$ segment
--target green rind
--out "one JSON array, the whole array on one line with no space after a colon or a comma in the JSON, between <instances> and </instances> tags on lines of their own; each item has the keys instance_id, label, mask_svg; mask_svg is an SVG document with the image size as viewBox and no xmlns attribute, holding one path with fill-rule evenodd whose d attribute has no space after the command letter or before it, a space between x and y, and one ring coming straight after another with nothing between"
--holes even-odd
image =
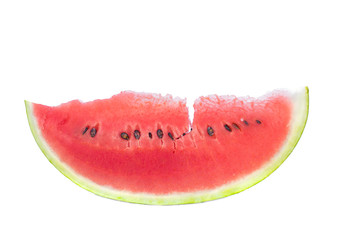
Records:
<instances>
[{"instance_id":1,"label":"green rind","mask_svg":"<svg viewBox=\"0 0 360 240\"><path fill-rule=\"evenodd\" d=\"M76 184L85 189L93 193L104 197L123 201L143 204L164 205L186 204L203 202L221 198L238 193L245 190L258 183L267 177L279 167L283 163L293 150L297 144L304 130L307 120L309 108L309 90L306 86L305 89L295 97L294 102L293 120L291 121L290 133L287 140L281 150L271 159L267 165L248 176L212 190L187 193L175 193L164 195L158 195L143 193L134 193L127 191L119 191L109 187L99 185L75 173L70 167L63 163L52 149L48 145L41 135L41 131L38 126L35 117L32 113L32 103L27 101L25 103L28 120L32 133L38 145L44 154L53 165L64 175Z\"/></svg>"}]
</instances>

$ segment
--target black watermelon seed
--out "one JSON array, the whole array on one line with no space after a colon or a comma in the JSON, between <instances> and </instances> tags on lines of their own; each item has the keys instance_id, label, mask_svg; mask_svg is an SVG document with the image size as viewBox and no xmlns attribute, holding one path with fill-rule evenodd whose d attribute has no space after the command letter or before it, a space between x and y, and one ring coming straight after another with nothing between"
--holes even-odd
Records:
<instances>
[{"instance_id":1,"label":"black watermelon seed","mask_svg":"<svg viewBox=\"0 0 360 240\"><path fill-rule=\"evenodd\" d=\"M91 137L95 137L95 136L97 132L96 128L92 128L90 131L90 135Z\"/></svg>"},{"instance_id":2,"label":"black watermelon seed","mask_svg":"<svg viewBox=\"0 0 360 240\"><path fill-rule=\"evenodd\" d=\"M173 141L174 139L173 135L169 132L168 131L168 135Z\"/></svg>"},{"instance_id":3,"label":"black watermelon seed","mask_svg":"<svg viewBox=\"0 0 360 240\"><path fill-rule=\"evenodd\" d=\"M120 135L122 139L127 140L129 140L129 136L126 132L122 132Z\"/></svg>"},{"instance_id":4,"label":"black watermelon seed","mask_svg":"<svg viewBox=\"0 0 360 240\"><path fill-rule=\"evenodd\" d=\"M160 139L163 138L163 131L160 129L157 130L157 135Z\"/></svg>"},{"instance_id":5,"label":"black watermelon seed","mask_svg":"<svg viewBox=\"0 0 360 240\"><path fill-rule=\"evenodd\" d=\"M257 125L258 124L261 124L262 122L260 120L256 120Z\"/></svg>"},{"instance_id":6,"label":"black watermelon seed","mask_svg":"<svg viewBox=\"0 0 360 240\"><path fill-rule=\"evenodd\" d=\"M148 135L151 140L152 138L152 133L150 132L149 131Z\"/></svg>"},{"instance_id":7,"label":"black watermelon seed","mask_svg":"<svg viewBox=\"0 0 360 240\"><path fill-rule=\"evenodd\" d=\"M209 126L207 129L207 134L208 132L209 136L213 136L214 135L214 131L212 127Z\"/></svg>"},{"instance_id":8,"label":"black watermelon seed","mask_svg":"<svg viewBox=\"0 0 360 240\"><path fill-rule=\"evenodd\" d=\"M135 130L134 132L134 136L136 139L140 139L140 137L141 135L139 130Z\"/></svg>"},{"instance_id":9,"label":"black watermelon seed","mask_svg":"<svg viewBox=\"0 0 360 240\"><path fill-rule=\"evenodd\" d=\"M83 131L82 135L84 135L87 131L89 128L88 126L86 127L85 128Z\"/></svg>"},{"instance_id":10,"label":"black watermelon seed","mask_svg":"<svg viewBox=\"0 0 360 240\"><path fill-rule=\"evenodd\" d=\"M229 125L225 124L224 127L227 131L231 132L232 130Z\"/></svg>"},{"instance_id":11,"label":"black watermelon seed","mask_svg":"<svg viewBox=\"0 0 360 240\"><path fill-rule=\"evenodd\" d=\"M249 124L245 119L244 122L243 120L244 124L248 126Z\"/></svg>"},{"instance_id":12,"label":"black watermelon seed","mask_svg":"<svg viewBox=\"0 0 360 240\"><path fill-rule=\"evenodd\" d=\"M236 123L232 123L233 127L236 129L240 129L240 128Z\"/></svg>"}]
</instances>

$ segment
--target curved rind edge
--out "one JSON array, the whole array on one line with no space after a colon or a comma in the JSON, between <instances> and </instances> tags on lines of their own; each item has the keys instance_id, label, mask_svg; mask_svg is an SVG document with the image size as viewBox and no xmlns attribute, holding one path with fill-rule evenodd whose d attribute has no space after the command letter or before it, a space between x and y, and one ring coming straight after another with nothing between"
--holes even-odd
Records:
<instances>
[{"instance_id":1,"label":"curved rind edge","mask_svg":"<svg viewBox=\"0 0 360 240\"><path fill-rule=\"evenodd\" d=\"M122 201L142 204L163 205L167 205L186 204L203 202L217 199L229 196L245 190L255 185L267 177L279 167L287 158L291 153L297 144L304 130L307 121L309 108L309 90L307 86L292 96L294 104L292 118L290 125L290 132L286 141L280 151L264 167L245 177L215 189L210 190L185 193L174 193L166 195L159 195L143 193L134 193L127 191L119 191L109 187L101 186L84 177L74 172L68 165L64 164L46 142L42 136L35 117L32 113L32 103L25 100L26 111L29 124L34 138L41 150L51 163L64 175L76 184L85 189L95 194L108 198Z\"/></svg>"}]
</instances>

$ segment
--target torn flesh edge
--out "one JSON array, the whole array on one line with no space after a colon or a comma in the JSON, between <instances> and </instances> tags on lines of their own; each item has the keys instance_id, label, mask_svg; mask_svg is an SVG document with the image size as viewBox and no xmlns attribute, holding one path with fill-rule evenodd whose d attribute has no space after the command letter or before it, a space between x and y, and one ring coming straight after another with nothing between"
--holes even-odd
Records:
<instances>
[{"instance_id":1,"label":"torn flesh edge","mask_svg":"<svg viewBox=\"0 0 360 240\"><path fill-rule=\"evenodd\" d=\"M289 97L293 99L297 92L303 91L302 88L299 91L298 89L291 91L287 89L283 89L279 88L268 92L257 97L253 97L248 95L246 96L241 96L239 97L235 95L223 95L219 96L215 94L204 96L199 97L192 101L188 101L187 98L181 99L183 98L177 97L171 97L173 96L168 94L165 96L172 98L170 99L181 101L185 101L188 112L188 116L189 122L188 131L187 131L183 133L179 136L173 139L177 140L183 137L192 132L193 128L193 123L195 112L195 108L193 107L197 104L196 103L200 102L202 98L208 98L213 99L218 101L220 98L225 99L229 101L235 101L233 100L248 102L263 101L271 97L272 96L276 96L283 95ZM242 117L241 119L242 123L244 120ZM190 102L194 102L191 106Z\"/></svg>"}]
</instances>

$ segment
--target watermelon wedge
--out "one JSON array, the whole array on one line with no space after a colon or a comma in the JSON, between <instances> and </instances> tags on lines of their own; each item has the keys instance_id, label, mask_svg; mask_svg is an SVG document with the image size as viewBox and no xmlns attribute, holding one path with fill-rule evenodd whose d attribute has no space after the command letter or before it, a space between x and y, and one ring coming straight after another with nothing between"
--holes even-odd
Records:
<instances>
[{"instance_id":1,"label":"watermelon wedge","mask_svg":"<svg viewBox=\"0 0 360 240\"><path fill-rule=\"evenodd\" d=\"M72 181L85 189L104 197L135 203L169 205L202 202L225 197L242 191L256 184L268 176L283 163L295 147L304 129L307 120L309 103L309 92L307 87L295 92L276 90L259 98L212 95L198 98L194 104L194 120L190 121L185 99L146 93L124 92L107 99L84 102L76 100L53 107L33 103L25 101L28 120L34 138L45 155L56 168Z\"/></svg>"}]
</instances>

